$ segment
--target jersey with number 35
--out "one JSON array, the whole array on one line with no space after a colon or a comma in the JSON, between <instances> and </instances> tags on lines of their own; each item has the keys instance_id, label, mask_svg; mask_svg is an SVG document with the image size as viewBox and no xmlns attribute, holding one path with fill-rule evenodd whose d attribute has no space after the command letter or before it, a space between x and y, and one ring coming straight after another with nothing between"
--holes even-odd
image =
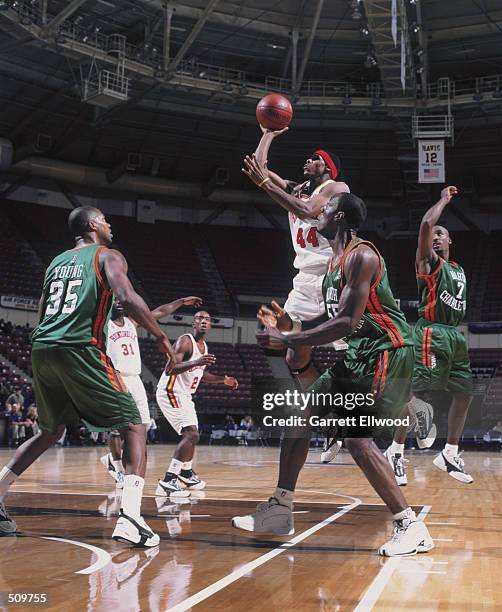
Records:
<instances>
[{"instance_id":1,"label":"jersey with number 35","mask_svg":"<svg viewBox=\"0 0 502 612\"><path fill-rule=\"evenodd\" d=\"M99 254L106 248L97 244L92 244L63 252L54 258L47 269L44 281L42 299L41 319L32 336L33 341L52 345L71 346L93 345L100 349L104 348L106 340L106 329L108 316L112 300L112 294L104 270L100 271L99 264Z\"/></svg>"},{"instance_id":2,"label":"jersey with number 35","mask_svg":"<svg viewBox=\"0 0 502 612\"><path fill-rule=\"evenodd\" d=\"M325 273L328 261L332 253L328 240L318 233L316 229L319 222L317 219L300 219L294 214L289 211L289 220L292 240L295 253L294 267L303 272L316 275L322 275ZM328 185L336 181L328 180L317 187L310 196L300 195L300 198L304 201L308 201Z\"/></svg>"},{"instance_id":3,"label":"jersey with number 35","mask_svg":"<svg viewBox=\"0 0 502 612\"><path fill-rule=\"evenodd\" d=\"M136 325L127 317L124 317L124 325L120 326L110 319L108 323L107 343L106 352L110 358L115 369L124 375L141 375L141 358Z\"/></svg>"},{"instance_id":4,"label":"jersey with number 35","mask_svg":"<svg viewBox=\"0 0 502 612\"><path fill-rule=\"evenodd\" d=\"M439 258L436 269L429 275L416 274L419 296L419 316L429 321L457 327L464 319L466 311L466 278L464 270L457 263Z\"/></svg>"}]
</instances>

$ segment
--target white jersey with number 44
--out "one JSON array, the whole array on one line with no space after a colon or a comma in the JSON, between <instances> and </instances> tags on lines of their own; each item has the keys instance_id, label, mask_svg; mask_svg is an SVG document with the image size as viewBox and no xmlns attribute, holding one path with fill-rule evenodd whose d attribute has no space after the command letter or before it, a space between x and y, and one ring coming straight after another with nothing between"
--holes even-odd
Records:
<instances>
[{"instance_id":1,"label":"white jersey with number 44","mask_svg":"<svg viewBox=\"0 0 502 612\"><path fill-rule=\"evenodd\" d=\"M332 250L327 239L322 236L316 231L319 221L316 219L300 219L294 214L289 211L289 221L293 245L296 255L294 262L294 267L303 272L316 275L324 275L326 271L328 261L332 253ZM330 179L326 181L317 187L310 196L302 195L300 197L303 201L308 201L313 197L317 195L328 185L336 182Z\"/></svg>"},{"instance_id":2,"label":"white jersey with number 44","mask_svg":"<svg viewBox=\"0 0 502 612\"><path fill-rule=\"evenodd\" d=\"M107 339L107 354L111 360L115 369L125 375L140 375L141 371L141 358L136 325L128 318L124 316L124 324L122 327L118 325L111 320L108 322Z\"/></svg>"},{"instance_id":3,"label":"white jersey with number 44","mask_svg":"<svg viewBox=\"0 0 502 612\"><path fill-rule=\"evenodd\" d=\"M169 393L173 393L176 395L190 395L195 393L201 381L206 366L195 366L190 369L180 374L175 375L171 374L166 374L165 369L162 374L158 384L158 389L167 389ZM192 342L192 354L188 361L195 361L208 353L207 343L203 342L204 348L203 352L200 351L196 341L192 334L186 334Z\"/></svg>"}]
</instances>

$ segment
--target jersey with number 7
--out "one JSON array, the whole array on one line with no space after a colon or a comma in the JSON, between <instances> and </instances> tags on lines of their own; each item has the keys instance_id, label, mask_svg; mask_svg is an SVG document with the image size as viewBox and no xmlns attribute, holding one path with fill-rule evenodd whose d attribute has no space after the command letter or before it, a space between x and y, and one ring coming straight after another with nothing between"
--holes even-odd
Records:
<instances>
[{"instance_id":1,"label":"jersey with number 7","mask_svg":"<svg viewBox=\"0 0 502 612\"><path fill-rule=\"evenodd\" d=\"M101 251L106 248L98 244L91 244L86 246L63 252L54 258L47 269L43 287L40 322L33 333L32 340L46 344L69 346L93 345L102 350L106 343L105 330L111 303L112 293L104 282L99 267L99 256Z\"/></svg>"},{"instance_id":2,"label":"jersey with number 7","mask_svg":"<svg viewBox=\"0 0 502 612\"><path fill-rule=\"evenodd\" d=\"M420 301L419 308L419 316L427 321L452 326L458 326L465 317L466 307L466 277L463 268L453 261L448 261L439 257L436 269L429 275L417 274L417 281Z\"/></svg>"}]
</instances>

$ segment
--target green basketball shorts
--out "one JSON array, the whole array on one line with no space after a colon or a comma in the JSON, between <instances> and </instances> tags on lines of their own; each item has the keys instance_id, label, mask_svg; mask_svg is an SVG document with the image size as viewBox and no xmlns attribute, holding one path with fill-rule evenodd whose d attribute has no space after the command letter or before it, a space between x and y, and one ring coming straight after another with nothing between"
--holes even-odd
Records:
<instances>
[{"instance_id":1,"label":"green basketball shorts","mask_svg":"<svg viewBox=\"0 0 502 612\"><path fill-rule=\"evenodd\" d=\"M55 433L59 424L76 425L82 420L91 431L104 431L123 428L130 424L141 424L141 418L135 402L125 386L119 373L113 367L108 357L94 346L70 347L62 347L34 342L32 349L32 360L34 388L41 430L51 433Z\"/></svg>"},{"instance_id":2,"label":"green basketball shorts","mask_svg":"<svg viewBox=\"0 0 502 612\"><path fill-rule=\"evenodd\" d=\"M420 319L414 329L415 357L415 363L412 387L414 392L420 393L445 390L454 393L471 395L472 391L472 374L466 340L456 327L435 323Z\"/></svg>"}]
</instances>

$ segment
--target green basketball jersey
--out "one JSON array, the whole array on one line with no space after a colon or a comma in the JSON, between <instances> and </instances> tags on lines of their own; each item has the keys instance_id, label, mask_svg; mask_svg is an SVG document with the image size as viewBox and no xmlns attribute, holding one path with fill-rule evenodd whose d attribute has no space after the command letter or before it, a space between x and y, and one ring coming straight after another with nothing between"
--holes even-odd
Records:
<instances>
[{"instance_id":1,"label":"green basketball jersey","mask_svg":"<svg viewBox=\"0 0 502 612\"><path fill-rule=\"evenodd\" d=\"M457 263L439 258L436 270L428 275L417 274L417 280L420 303L419 308L419 316L429 321L454 326L459 325L465 317L466 307L466 279L464 271Z\"/></svg>"},{"instance_id":2,"label":"green basketball jersey","mask_svg":"<svg viewBox=\"0 0 502 612\"><path fill-rule=\"evenodd\" d=\"M67 346L93 345L101 349L105 346L105 328L112 300L112 293L104 276L104 272L99 270L99 254L105 247L95 244L86 246L63 252L51 262L46 272L43 290L43 302L40 322L33 333L32 340L37 342Z\"/></svg>"},{"instance_id":3,"label":"green basketball jersey","mask_svg":"<svg viewBox=\"0 0 502 612\"><path fill-rule=\"evenodd\" d=\"M380 271L378 277L371 287L369 298L361 319L355 331L345 338L349 346L348 353L354 358L360 359L363 352L375 352L413 345L410 329L404 315L398 306L394 298L389 284L385 262L374 245L370 242L355 238L349 243L336 267L323 278L323 293L327 314L331 319L337 315L340 299L345 282L344 271L344 264L349 253L362 245L367 245L377 253L380 261Z\"/></svg>"}]
</instances>

